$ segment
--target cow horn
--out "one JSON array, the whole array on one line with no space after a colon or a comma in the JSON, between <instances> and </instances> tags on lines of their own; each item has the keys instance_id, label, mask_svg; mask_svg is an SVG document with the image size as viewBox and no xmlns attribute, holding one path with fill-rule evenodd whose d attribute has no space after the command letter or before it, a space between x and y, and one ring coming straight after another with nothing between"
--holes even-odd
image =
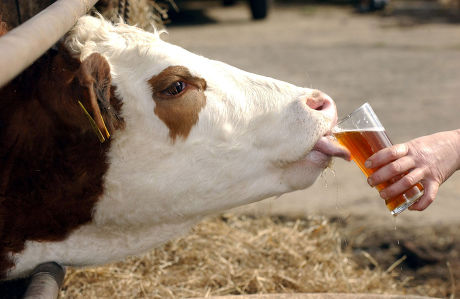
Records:
<instances>
[{"instance_id":1,"label":"cow horn","mask_svg":"<svg viewBox=\"0 0 460 299\"><path fill-rule=\"evenodd\" d=\"M29 66L60 39L75 24L79 17L86 13L99 0L58 0L40 13L21 25L15 28L0 38L0 88L7 83Z\"/></svg>"}]
</instances>

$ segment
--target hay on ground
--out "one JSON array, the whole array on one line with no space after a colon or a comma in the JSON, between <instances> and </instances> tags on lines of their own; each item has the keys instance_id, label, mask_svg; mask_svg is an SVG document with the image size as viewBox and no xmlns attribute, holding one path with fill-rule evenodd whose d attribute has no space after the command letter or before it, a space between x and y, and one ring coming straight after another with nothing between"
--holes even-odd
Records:
<instances>
[{"instance_id":1,"label":"hay on ground","mask_svg":"<svg viewBox=\"0 0 460 299\"><path fill-rule=\"evenodd\" d=\"M171 298L197 297L212 295L313 292L328 292L400 294L404 291L404 281L399 281L391 271L380 269L359 268L349 254L341 249L341 238L335 225L320 217L294 220L264 217L258 218L245 216L233 217L223 216L207 220L196 226L190 234L183 238L173 241L140 257L132 257L120 262L101 267L82 269L69 269L60 296L71 298Z\"/></svg>"}]
</instances>

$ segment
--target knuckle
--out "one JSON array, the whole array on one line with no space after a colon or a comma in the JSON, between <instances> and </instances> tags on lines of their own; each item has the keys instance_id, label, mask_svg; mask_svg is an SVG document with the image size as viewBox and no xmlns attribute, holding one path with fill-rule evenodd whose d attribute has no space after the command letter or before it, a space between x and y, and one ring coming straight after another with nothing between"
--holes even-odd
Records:
<instances>
[{"instance_id":1,"label":"knuckle","mask_svg":"<svg viewBox=\"0 0 460 299\"><path fill-rule=\"evenodd\" d=\"M423 166L424 167L419 167L414 169L413 171L418 171L421 178L425 178L430 175L430 171L429 167Z\"/></svg>"},{"instance_id":2,"label":"knuckle","mask_svg":"<svg viewBox=\"0 0 460 299\"><path fill-rule=\"evenodd\" d=\"M398 151L396 146L393 146L390 150L390 155L392 158L396 158L398 155Z\"/></svg>"},{"instance_id":3,"label":"knuckle","mask_svg":"<svg viewBox=\"0 0 460 299\"><path fill-rule=\"evenodd\" d=\"M397 161L396 161L390 164L390 170L393 172L398 172L398 174L401 170L401 164Z\"/></svg>"},{"instance_id":4,"label":"knuckle","mask_svg":"<svg viewBox=\"0 0 460 299\"><path fill-rule=\"evenodd\" d=\"M405 144L397 144L399 145L394 145L390 150L390 154L392 158L398 158L403 156L407 154L408 152L408 146Z\"/></svg>"},{"instance_id":5,"label":"knuckle","mask_svg":"<svg viewBox=\"0 0 460 299\"><path fill-rule=\"evenodd\" d=\"M406 175L404 178L404 179L403 183L407 186L412 186L416 184L417 183L414 177L410 175Z\"/></svg>"},{"instance_id":6,"label":"knuckle","mask_svg":"<svg viewBox=\"0 0 460 299\"><path fill-rule=\"evenodd\" d=\"M402 155L406 155L408 153L409 149L408 145L406 144L400 144L399 147L399 153Z\"/></svg>"}]
</instances>

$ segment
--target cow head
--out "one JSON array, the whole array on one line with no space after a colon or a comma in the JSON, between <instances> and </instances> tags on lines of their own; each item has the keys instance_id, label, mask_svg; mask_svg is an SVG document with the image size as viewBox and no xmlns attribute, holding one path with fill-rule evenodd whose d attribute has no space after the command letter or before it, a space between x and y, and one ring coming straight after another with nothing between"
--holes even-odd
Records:
<instances>
[{"instance_id":1,"label":"cow head","mask_svg":"<svg viewBox=\"0 0 460 299\"><path fill-rule=\"evenodd\" d=\"M150 33L122 24L114 26L103 20L91 17L82 17L66 39L66 47L83 61L93 53L98 53L108 60L116 96L122 101L121 115L125 123L124 128L114 133L109 156L109 169L105 177L105 196L97 205L96 220L102 223L116 218L120 221L139 222L152 221L156 222L177 221L177 217L191 217L232 207L291 191L308 187L328 164L332 155L347 156L345 152L326 137L336 121L336 107L331 98L320 91L299 87L280 81L246 72L226 64L197 55L161 40L158 33Z\"/></svg>"}]
</instances>

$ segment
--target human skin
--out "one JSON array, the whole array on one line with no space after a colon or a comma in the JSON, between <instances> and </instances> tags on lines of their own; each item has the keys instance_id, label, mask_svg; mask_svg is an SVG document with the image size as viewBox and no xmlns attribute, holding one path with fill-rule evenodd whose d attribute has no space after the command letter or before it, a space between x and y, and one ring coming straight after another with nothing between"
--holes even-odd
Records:
<instances>
[{"instance_id":1,"label":"human skin","mask_svg":"<svg viewBox=\"0 0 460 299\"><path fill-rule=\"evenodd\" d=\"M446 181L454 172L460 169L460 130L453 130L420 137L401 144L397 144L379 151L373 155L366 161L365 166L372 169L378 169L368 179L368 184L373 187L381 183L388 181L396 176L402 176L399 180L380 191L380 196L384 199L389 199L402 193L420 181L424 187L424 195L414 204L408 209L422 211L428 207L435 199L440 185Z\"/></svg>"}]
</instances>

